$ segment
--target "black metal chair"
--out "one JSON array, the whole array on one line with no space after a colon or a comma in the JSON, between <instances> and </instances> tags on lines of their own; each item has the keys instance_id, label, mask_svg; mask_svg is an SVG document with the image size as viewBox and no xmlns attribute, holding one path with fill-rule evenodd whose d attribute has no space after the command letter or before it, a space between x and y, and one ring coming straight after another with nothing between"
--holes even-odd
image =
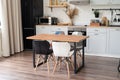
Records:
<instances>
[{"instance_id":1,"label":"black metal chair","mask_svg":"<svg viewBox=\"0 0 120 80\"><path fill-rule=\"evenodd\" d=\"M35 71L37 69L38 65L39 64L41 59L42 59L42 61L44 64L46 60L47 62L48 74L49 72L49 62L50 58L54 58L53 57L52 55L53 51L54 50L50 49L50 45L48 41L44 40L46 41L40 41L34 40L33 43L33 49L36 55L37 53L39 55L37 61L35 62L36 64ZM45 57L44 58L44 56L45 56Z\"/></svg>"}]
</instances>

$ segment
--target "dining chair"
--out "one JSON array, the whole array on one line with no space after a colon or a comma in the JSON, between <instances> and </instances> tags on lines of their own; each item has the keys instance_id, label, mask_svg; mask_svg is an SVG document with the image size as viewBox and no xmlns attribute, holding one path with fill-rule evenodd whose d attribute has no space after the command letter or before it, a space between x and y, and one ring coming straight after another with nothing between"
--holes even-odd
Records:
<instances>
[{"instance_id":1,"label":"dining chair","mask_svg":"<svg viewBox=\"0 0 120 80\"><path fill-rule=\"evenodd\" d=\"M64 62L65 63L67 68L68 78L70 78L69 64L71 64L74 69L73 64L71 58L72 55L74 51L70 51L70 47L71 47L69 43L67 42L52 42L53 54L54 52L55 57L57 57L57 58L53 71L53 75L55 71L57 66L62 62Z\"/></svg>"},{"instance_id":2,"label":"dining chair","mask_svg":"<svg viewBox=\"0 0 120 80\"><path fill-rule=\"evenodd\" d=\"M82 46L82 42L80 42L76 44L76 46L77 54L76 54L78 58L80 58L81 60L82 56L82 52L81 54ZM83 35L82 32L78 32L76 31L72 33L72 35L81 36ZM74 46L74 43L71 43L71 47L73 50ZM79 67L79 62L77 64ZM78 61L79 61L79 60L78 59Z\"/></svg>"},{"instance_id":3,"label":"dining chair","mask_svg":"<svg viewBox=\"0 0 120 80\"><path fill-rule=\"evenodd\" d=\"M50 49L50 45L48 41L45 40L43 41L34 40L33 43L33 49L36 55L37 53L39 55L37 61L36 60L36 65L35 70L36 70L40 61L41 60L44 64L46 60L47 61L48 75L49 73L49 60L53 58L52 53L54 52L52 51L54 50ZM45 57L44 58L44 56L45 56Z\"/></svg>"},{"instance_id":4,"label":"dining chair","mask_svg":"<svg viewBox=\"0 0 120 80\"><path fill-rule=\"evenodd\" d=\"M72 35L81 36L82 36L82 32L78 32L76 31L72 33ZM80 49L81 48L83 47L81 45L83 44L80 42L76 44L78 45L76 47ZM74 46L74 44L71 44L71 46Z\"/></svg>"},{"instance_id":5,"label":"dining chair","mask_svg":"<svg viewBox=\"0 0 120 80\"><path fill-rule=\"evenodd\" d=\"M64 31L56 31L55 34L58 35L65 35Z\"/></svg>"}]
</instances>

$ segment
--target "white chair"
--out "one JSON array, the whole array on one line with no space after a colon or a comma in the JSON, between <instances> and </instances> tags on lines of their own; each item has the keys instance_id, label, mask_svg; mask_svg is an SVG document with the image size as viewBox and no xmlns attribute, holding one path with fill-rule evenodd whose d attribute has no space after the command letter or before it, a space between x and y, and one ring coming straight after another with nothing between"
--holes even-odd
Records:
<instances>
[{"instance_id":1,"label":"white chair","mask_svg":"<svg viewBox=\"0 0 120 80\"><path fill-rule=\"evenodd\" d=\"M57 58L53 71L53 75L55 71L57 66L58 65L62 62L65 62L66 64L67 69L68 73L68 78L70 78L69 64L70 63L71 63L73 68L74 68L71 60L71 57L74 51L70 51L71 46L70 45L68 42L52 42L53 54L54 52L55 57L57 57Z\"/></svg>"},{"instance_id":2,"label":"white chair","mask_svg":"<svg viewBox=\"0 0 120 80\"><path fill-rule=\"evenodd\" d=\"M82 32L78 32L76 31L72 33L73 34L71 35L82 36ZM76 47L78 48L82 48L82 45L81 47L82 43L77 43ZM74 44L71 44L71 46L74 46Z\"/></svg>"},{"instance_id":3,"label":"white chair","mask_svg":"<svg viewBox=\"0 0 120 80\"><path fill-rule=\"evenodd\" d=\"M77 53L77 57L83 58L82 57L82 52L81 54L82 46L82 42L80 42L76 44ZM81 36L82 36L82 32L78 32L76 31L72 33L72 35ZM71 42L71 47L74 48L74 44L72 43ZM79 62L77 64L79 67ZM79 61L79 60L78 59L78 61Z\"/></svg>"}]
</instances>

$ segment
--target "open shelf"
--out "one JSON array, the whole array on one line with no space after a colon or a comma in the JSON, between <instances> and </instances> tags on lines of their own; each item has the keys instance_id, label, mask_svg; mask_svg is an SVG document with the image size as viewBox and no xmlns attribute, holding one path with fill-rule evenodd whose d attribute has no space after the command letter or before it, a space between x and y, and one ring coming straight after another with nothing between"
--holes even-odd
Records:
<instances>
[{"instance_id":1,"label":"open shelf","mask_svg":"<svg viewBox=\"0 0 120 80\"><path fill-rule=\"evenodd\" d=\"M50 5L47 7L52 8L66 8L68 6L66 5Z\"/></svg>"},{"instance_id":2,"label":"open shelf","mask_svg":"<svg viewBox=\"0 0 120 80\"><path fill-rule=\"evenodd\" d=\"M67 8L69 6L65 5L50 5L47 7L51 8L51 12L53 8Z\"/></svg>"}]
</instances>

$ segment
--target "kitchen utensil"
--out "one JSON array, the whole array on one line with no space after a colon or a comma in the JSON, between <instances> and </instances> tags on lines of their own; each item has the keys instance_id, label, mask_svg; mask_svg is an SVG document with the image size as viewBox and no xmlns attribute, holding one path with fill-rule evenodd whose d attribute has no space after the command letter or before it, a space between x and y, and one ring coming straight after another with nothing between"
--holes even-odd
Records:
<instances>
[{"instance_id":1,"label":"kitchen utensil","mask_svg":"<svg viewBox=\"0 0 120 80\"><path fill-rule=\"evenodd\" d=\"M118 22L120 22L120 16L118 19Z\"/></svg>"},{"instance_id":2,"label":"kitchen utensil","mask_svg":"<svg viewBox=\"0 0 120 80\"><path fill-rule=\"evenodd\" d=\"M115 12L115 16L113 20L113 22L117 22L116 13L116 9Z\"/></svg>"},{"instance_id":3,"label":"kitchen utensil","mask_svg":"<svg viewBox=\"0 0 120 80\"><path fill-rule=\"evenodd\" d=\"M117 19L115 14L115 17L113 21L113 22L117 22Z\"/></svg>"}]
</instances>

